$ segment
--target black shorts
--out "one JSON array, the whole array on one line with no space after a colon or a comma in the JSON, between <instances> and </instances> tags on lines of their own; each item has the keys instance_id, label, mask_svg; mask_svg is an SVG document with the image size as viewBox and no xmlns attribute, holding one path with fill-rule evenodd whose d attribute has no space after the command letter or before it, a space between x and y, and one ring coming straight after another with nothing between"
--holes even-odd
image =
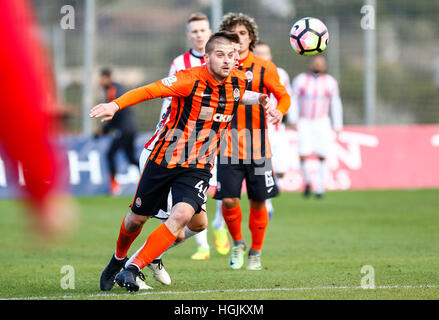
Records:
<instances>
[{"instance_id":1,"label":"black shorts","mask_svg":"<svg viewBox=\"0 0 439 320\"><path fill-rule=\"evenodd\" d=\"M176 204L180 202L184 202L192 206L196 214L205 209L205 204L207 200L206 192L208 188L211 175L208 169L178 167L170 169L159 165L149 159L141 176L133 202L130 207L135 214L146 216L154 216L158 214L160 210L167 211L168 195L170 190L172 197L172 203Z\"/></svg>"},{"instance_id":2,"label":"black shorts","mask_svg":"<svg viewBox=\"0 0 439 320\"><path fill-rule=\"evenodd\" d=\"M246 179L246 185L248 198L255 201L262 201L274 197L278 194L278 189L275 181L271 163L271 159L259 160L261 161L253 160L246 164L241 159L239 164L230 164L231 159L223 158L217 162L217 178L218 182L217 186L217 190L214 196L214 199L220 200L224 198L240 198L243 179ZM224 160L228 160L228 163L224 163Z\"/></svg>"}]
</instances>

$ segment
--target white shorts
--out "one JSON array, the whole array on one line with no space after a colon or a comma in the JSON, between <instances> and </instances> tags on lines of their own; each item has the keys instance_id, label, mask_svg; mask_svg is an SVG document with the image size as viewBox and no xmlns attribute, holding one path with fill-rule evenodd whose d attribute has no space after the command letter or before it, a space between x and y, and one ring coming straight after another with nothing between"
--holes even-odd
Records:
<instances>
[{"instance_id":1,"label":"white shorts","mask_svg":"<svg viewBox=\"0 0 439 320\"><path fill-rule=\"evenodd\" d=\"M283 124L280 124L276 130L273 126L268 126L269 130L268 132L271 149L272 157L272 162L273 170L275 174L279 174L286 173L288 169L289 163L289 155L288 138L287 133Z\"/></svg>"},{"instance_id":2,"label":"white shorts","mask_svg":"<svg viewBox=\"0 0 439 320\"><path fill-rule=\"evenodd\" d=\"M322 157L327 157L331 142L332 132L329 118L326 117L321 119L315 120L300 119L297 124L298 142L298 151L300 156L306 156L310 155L314 152L317 156Z\"/></svg>"}]
</instances>

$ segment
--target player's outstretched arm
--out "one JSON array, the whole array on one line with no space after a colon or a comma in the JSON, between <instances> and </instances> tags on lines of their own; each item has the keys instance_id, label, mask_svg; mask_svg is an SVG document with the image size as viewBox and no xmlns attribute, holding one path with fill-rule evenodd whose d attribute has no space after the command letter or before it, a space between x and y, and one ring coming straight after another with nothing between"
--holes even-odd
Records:
<instances>
[{"instance_id":1,"label":"player's outstretched arm","mask_svg":"<svg viewBox=\"0 0 439 320\"><path fill-rule=\"evenodd\" d=\"M178 72L175 76L168 77L145 86L134 89L127 92L110 103L100 104L92 108L90 113L90 117L95 118L102 118L101 123L112 119L115 113L119 110L142 102L161 97L161 98L170 97L187 97L190 93L194 84L194 80L190 71L183 71Z\"/></svg>"}]
</instances>

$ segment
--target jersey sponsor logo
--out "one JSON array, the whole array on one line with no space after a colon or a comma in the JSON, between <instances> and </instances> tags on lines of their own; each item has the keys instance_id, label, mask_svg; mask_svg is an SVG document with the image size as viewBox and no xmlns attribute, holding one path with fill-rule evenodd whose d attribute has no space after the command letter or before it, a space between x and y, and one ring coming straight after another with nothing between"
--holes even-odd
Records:
<instances>
[{"instance_id":1,"label":"jersey sponsor logo","mask_svg":"<svg viewBox=\"0 0 439 320\"><path fill-rule=\"evenodd\" d=\"M232 120L233 116L234 115L227 115L218 113L213 116L213 120L216 122L230 122Z\"/></svg>"},{"instance_id":2,"label":"jersey sponsor logo","mask_svg":"<svg viewBox=\"0 0 439 320\"><path fill-rule=\"evenodd\" d=\"M165 78L160 81L164 84L164 85L169 87L172 86L173 83L177 81L177 77L175 76L171 76L166 78Z\"/></svg>"},{"instance_id":3,"label":"jersey sponsor logo","mask_svg":"<svg viewBox=\"0 0 439 320\"><path fill-rule=\"evenodd\" d=\"M233 92L233 96L235 101L238 101L240 97L240 90L237 88L235 88Z\"/></svg>"}]
</instances>

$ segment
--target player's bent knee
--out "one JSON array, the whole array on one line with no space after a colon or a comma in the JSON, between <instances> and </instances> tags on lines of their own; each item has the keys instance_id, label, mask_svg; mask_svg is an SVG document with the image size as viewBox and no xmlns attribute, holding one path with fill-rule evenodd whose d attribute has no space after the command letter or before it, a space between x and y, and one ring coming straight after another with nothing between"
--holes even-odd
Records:
<instances>
[{"instance_id":1,"label":"player's bent knee","mask_svg":"<svg viewBox=\"0 0 439 320\"><path fill-rule=\"evenodd\" d=\"M222 199L224 207L228 209L232 209L239 205L239 198L224 198Z\"/></svg>"},{"instance_id":2,"label":"player's bent knee","mask_svg":"<svg viewBox=\"0 0 439 320\"><path fill-rule=\"evenodd\" d=\"M194 210L192 206L188 204L184 203L177 203L173 208L171 212L171 214L168 220L168 221L171 220L181 226L185 226L189 223L191 219L194 214Z\"/></svg>"},{"instance_id":3,"label":"player's bent knee","mask_svg":"<svg viewBox=\"0 0 439 320\"><path fill-rule=\"evenodd\" d=\"M204 230L208 227L208 221L206 211L202 211L198 214L195 214L187 225L190 230L194 232L200 232Z\"/></svg>"},{"instance_id":4,"label":"player's bent knee","mask_svg":"<svg viewBox=\"0 0 439 320\"><path fill-rule=\"evenodd\" d=\"M200 232L206 229L208 225L207 221L205 222L193 223L188 224L188 227L191 231L196 232Z\"/></svg>"},{"instance_id":5,"label":"player's bent knee","mask_svg":"<svg viewBox=\"0 0 439 320\"><path fill-rule=\"evenodd\" d=\"M250 207L257 210L262 210L265 206L265 201L260 201L250 200Z\"/></svg>"},{"instance_id":6,"label":"player's bent knee","mask_svg":"<svg viewBox=\"0 0 439 320\"><path fill-rule=\"evenodd\" d=\"M131 232L136 231L143 226L146 221L147 221L149 217L136 214L131 211L132 212L128 213L125 219L125 227L128 232Z\"/></svg>"},{"instance_id":7,"label":"player's bent knee","mask_svg":"<svg viewBox=\"0 0 439 320\"><path fill-rule=\"evenodd\" d=\"M196 225L191 227L190 230L191 230L195 232L200 232L204 230L208 227L208 225L207 221L203 222L202 222Z\"/></svg>"}]
</instances>

